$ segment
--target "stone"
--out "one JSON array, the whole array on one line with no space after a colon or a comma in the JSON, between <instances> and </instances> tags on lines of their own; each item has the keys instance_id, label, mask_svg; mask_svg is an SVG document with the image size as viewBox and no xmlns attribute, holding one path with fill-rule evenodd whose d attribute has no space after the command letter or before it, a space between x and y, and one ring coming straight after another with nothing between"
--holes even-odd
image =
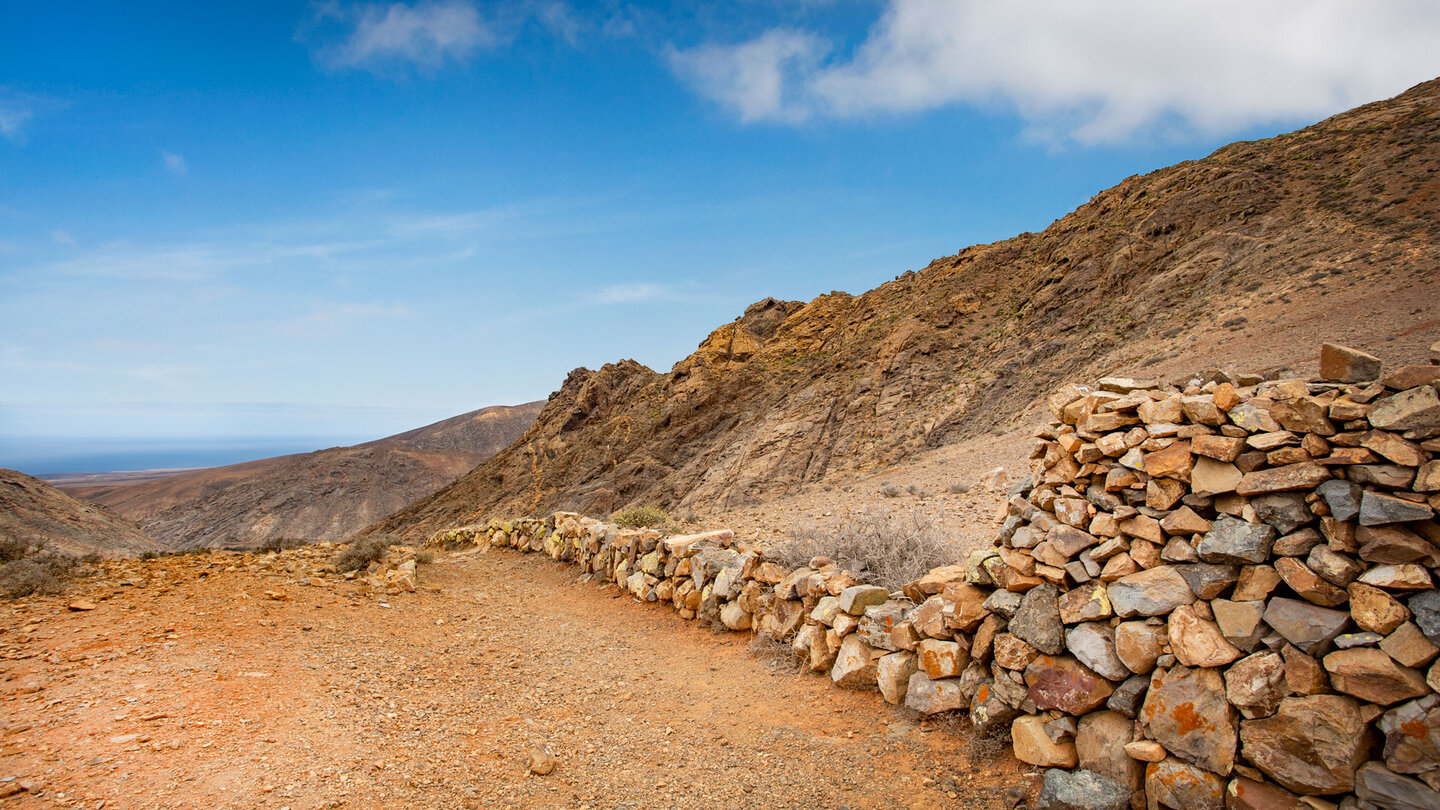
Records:
<instances>
[{"instance_id":1,"label":"stone","mask_svg":"<svg viewBox=\"0 0 1440 810\"><path fill-rule=\"evenodd\" d=\"M906 694L904 706L927 716L944 712L965 709L967 702L960 679L931 680L923 671L916 671L911 675Z\"/></svg>"},{"instance_id":2,"label":"stone","mask_svg":"<svg viewBox=\"0 0 1440 810\"><path fill-rule=\"evenodd\" d=\"M1132 672L1143 675L1152 672L1156 661L1163 651L1163 645L1166 637L1164 625L1155 625L1142 621L1121 622L1115 629L1114 646L1116 657Z\"/></svg>"},{"instance_id":3,"label":"stone","mask_svg":"<svg viewBox=\"0 0 1440 810\"><path fill-rule=\"evenodd\" d=\"M1127 797L1131 789L1139 789L1143 780L1143 766L1128 754L1124 748L1133 738L1134 724L1132 719L1117 711L1102 710L1089 713L1079 719L1075 740L1080 767L1112 779L1126 787Z\"/></svg>"},{"instance_id":4,"label":"stone","mask_svg":"<svg viewBox=\"0 0 1440 810\"><path fill-rule=\"evenodd\" d=\"M1089 770L1068 771L1050 767L1044 774L1041 791L1035 805L1038 810L1129 810L1131 788L1114 779Z\"/></svg>"},{"instance_id":5,"label":"stone","mask_svg":"<svg viewBox=\"0 0 1440 810\"><path fill-rule=\"evenodd\" d=\"M1397 465L1375 464L1350 466L1346 470L1347 476L1352 482L1362 485L1371 485L1391 489L1403 489L1412 486L1416 473L1416 469Z\"/></svg>"},{"instance_id":6,"label":"stone","mask_svg":"<svg viewBox=\"0 0 1440 810\"><path fill-rule=\"evenodd\" d=\"M1113 681L1122 681L1130 676L1131 671L1119 658L1115 649L1115 630L1106 622L1085 622L1066 630L1066 648L1083 664L1102 676Z\"/></svg>"},{"instance_id":7,"label":"stone","mask_svg":"<svg viewBox=\"0 0 1440 810\"><path fill-rule=\"evenodd\" d=\"M895 630L904 620L908 613L909 602L888 601L882 604L868 607L859 622L858 634L871 647L893 651L901 649L896 640Z\"/></svg>"},{"instance_id":8,"label":"stone","mask_svg":"<svg viewBox=\"0 0 1440 810\"><path fill-rule=\"evenodd\" d=\"M1305 528L1278 538L1272 547L1272 555L1286 557L1299 557L1307 555L1311 550L1325 541L1320 532L1313 528Z\"/></svg>"},{"instance_id":9,"label":"stone","mask_svg":"<svg viewBox=\"0 0 1440 810\"><path fill-rule=\"evenodd\" d=\"M1249 719L1268 716L1274 713L1282 699L1288 696L1289 691L1285 675L1286 671L1283 657L1276 652L1262 651L1241 659L1225 672L1226 698L1239 710L1244 718Z\"/></svg>"},{"instance_id":10,"label":"stone","mask_svg":"<svg viewBox=\"0 0 1440 810\"><path fill-rule=\"evenodd\" d=\"M1113 691L1113 685L1071 656L1054 657L1043 655L1037 657L1025 670L1024 675L1028 697L1039 710L1055 709L1073 715L1081 715L1103 705Z\"/></svg>"},{"instance_id":11,"label":"stone","mask_svg":"<svg viewBox=\"0 0 1440 810\"><path fill-rule=\"evenodd\" d=\"M889 592L884 588L871 585L855 585L842 590L838 598L838 609L854 616L863 615L868 607L880 605L889 600Z\"/></svg>"},{"instance_id":12,"label":"stone","mask_svg":"<svg viewBox=\"0 0 1440 810\"><path fill-rule=\"evenodd\" d=\"M998 590L991 593L981 605L986 610L1000 615L1008 619L1012 618L1019 608L1022 602L1022 594L1004 590Z\"/></svg>"},{"instance_id":13,"label":"stone","mask_svg":"<svg viewBox=\"0 0 1440 810\"><path fill-rule=\"evenodd\" d=\"M965 582L968 572L966 565L953 565L932 569L920 578L906 585L902 589L906 595L917 604L923 603L928 597L938 594L951 584Z\"/></svg>"},{"instance_id":14,"label":"stone","mask_svg":"<svg viewBox=\"0 0 1440 810\"><path fill-rule=\"evenodd\" d=\"M1234 601L1258 601L1266 599L1280 582L1279 576L1272 566L1264 565L1244 566L1240 569L1239 577L1231 597Z\"/></svg>"},{"instance_id":15,"label":"stone","mask_svg":"<svg viewBox=\"0 0 1440 810\"><path fill-rule=\"evenodd\" d=\"M1369 421L1372 427L1383 430L1402 431L1418 429L1427 430L1440 427L1440 397L1433 386L1422 386L1400 392L1393 396L1378 402L1370 414Z\"/></svg>"},{"instance_id":16,"label":"stone","mask_svg":"<svg viewBox=\"0 0 1440 810\"><path fill-rule=\"evenodd\" d=\"M1150 810L1159 810L1163 808L1176 808L1186 810L1224 810L1225 779L1213 773L1173 757L1146 766L1145 790Z\"/></svg>"},{"instance_id":17,"label":"stone","mask_svg":"<svg viewBox=\"0 0 1440 810\"><path fill-rule=\"evenodd\" d=\"M752 615L744 610L737 602L728 602L720 611L720 620L724 626L733 631L738 631L750 629L752 621Z\"/></svg>"},{"instance_id":18,"label":"stone","mask_svg":"<svg viewBox=\"0 0 1440 810\"><path fill-rule=\"evenodd\" d=\"M1167 614L1179 606L1193 603L1196 597L1186 580L1174 566L1160 566L1123 577L1109 584L1107 591L1114 613L1123 619L1137 616L1158 616Z\"/></svg>"},{"instance_id":19,"label":"stone","mask_svg":"<svg viewBox=\"0 0 1440 810\"><path fill-rule=\"evenodd\" d=\"M1216 624L1199 616L1194 606L1179 606L1168 618L1168 636L1172 652L1183 665L1193 667L1215 667L1227 664L1240 657L1241 652L1225 638Z\"/></svg>"},{"instance_id":20,"label":"stone","mask_svg":"<svg viewBox=\"0 0 1440 810\"><path fill-rule=\"evenodd\" d=\"M1207 600L1216 598L1238 582L1239 568L1233 565L1202 564L1176 565L1176 569L1186 581L1191 590L1199 599Z\"/></svg>"},{"instance_id":21,"label":"stone","mask_svg":"<svg viewBox=\"0 0 1440 810\"><path fill-rule=\"evenodd\" d=\"M1413 488L1418 492L1435 492L1440 491L1440 460L1433 460L1427 462L1420 467L1414 482Z\"/></svg>"},{"instance_id":22,"label":"stone","mask_svg":"<svg viewBox=\"0 0 1440 810\"><path fill-rule=\"evenodd\" d=\"M1270 717L1245 720L1240 725L1241 754L1246 760L1289 790L1302 795L1328 795L1347 792L1353 788L1356 769L1367 759L1369 742L1359 708L1354 699L1335 694L1281 699L1277 712Z\"/></svg>"},{"instance_id":23,"label":"stone","mask_svg":"<svg viewBox=\"0 0 1440 810\"><path fill-rule=\"evenodd\" d=\"M1323 343L1321 348L1320 363L1320 376L1323 380L1348 383L1362 382L1379 379L1383 362L1372 355L1358 350L1332 343Z\"/></svg>"},{"instance_id":24,"label":"stone","mask_svg":"<svg viewBox=\"0 0 1440 810\"><path fill-rule=\"evenodd\" d=\"M999 690L993 689L993 682L986 682L978 685L970 707L970 720L975 731L982 736L989 736L1007 729L1018 713L1001 695Z\"/></svg>"},{"instance_id":25,"label":"stone","mask_svg":"<svg viewBox=\"0 0 1440 810\"><path fill-rule=\"evenodd\" d=\"M877 682L876 651L866 645L860 637L852 634L844 638L830 672L831 680L838 686L851 689L865 689L875 687Z\"/></svg>"},{"instance_id":26,"label":"stone","mask_svg":"<svg viewBox=\"0 0 1440 810\"><path fill-rule=\"evenodd\" d=\"M1126 534L1161 545L1166 539L1158 521L1145 515L1136 515L1121 521L1120 526L1121 530Z\"/></svg>"},{"instance_id":27,"label":"stone","mask_svg":"<svg viewBox=\"0 0 1440 810\"><path fill-rule=\"evenodd\" d=\"M1334 607L1345 604L1348 600L1347 592L1322 578L1302 562L1293 558L1278 558L1273 565L1286 585L1307 601L1325 607Z\"/></svg>"},{"instance_id":28,"label":"stone","mask_svg":"<svg viewBox=\"0 0 1440 810\"><path fill-rule=\"evenodd\" d=\"M1440 697L1429 695L1420 699L1408 702L1391 709L1381 716L1378 726L1384 738L1384 757L1386 765L1394 772L1405 774L1420 774L1440 768Z\"/></svg>"},{"instance_id":29,"label":"stone","mask_svg":"<svg viewBox=\"0 0 1440 810\"><path fill-rule=\"evenodd\" d=\"M1413 521L1427 520L1434 516L1434 511L1428 505L1413 502L1378 492L1367 490L1362 495L1359 517L1361 527Z\"/></svg>"},{"instance_id":30,"label":"stone","mask_svg":"<svg viewBox=\"0 0 1440 810\"><path fill-rule=\"evenodd\" d=\"M1429 566L1440 565L1440 549L1407 528L1395 525L1378 526L1359 526L1356 532L1356 542L1360 544L1359 556L1368 563L1398 564L1416 562Z\"/></svg>"},{"instance_id":31,"label":"stone","mask_svg":"<svg viewBox=\"0 0 1440 810\"><path fill-rule=\"evenodd\" d=\"M1245 449L1245 439L1237 437L1207 435L1195 436L1191 441L1191 452L1199 456L1226 463L1235 461Z\"/></svg>"},{"instance_id":32,"label":"stone","mask_svg":"<svg viewBox=\"0 0 1440 810\"><path fill-rule=\"evenodd\" d=\"M1360 563L1323 545L1317 545L1310 550L1306 560L1307 566L1317 574L1332 584L1342 587L1348 586L1365 569Z\"/></svg>"},{"instance_id":33,"label":"stone","mask_svg":"<svg viewBox=\"0 0 1440 810\"><path fill-rule=\"evenodd\" d=\"M1132 676L1118 686L1107 702L1107 708L1119 712L1132 719L1138 716L1144 699L1148 691L1149 679L1146 675L1137 675Z\"/></svg>"},{"instance_id":34,"label":"stone","mask_svg":"<svg viewBox=\"0 0 1440 810\"><path fill-rule=\"evenodd\" d=\"M947 628L969 632L973 632L989 613L983 606L988 594L986 590L969 583L951 583L940 594L949 602L950 607L944 621Z\"/></svg>"},{"instance_id":35,"label":"stone","mask_svg":"<svg viewBox=\"0 0 1440 810\"><path fill-rule=\"evenodd\" d=\"M1363 646L1376 646L1384 638L1376 633L1365 631L1356 633L1343 633L1334 640L1334 646L1338 649L1348 649Z\"/></svg>"},{"instance_id":36,"label":"stone","mask_svg":"<svg viewBox=\"0 0 1440 810\"><path fill-rule=\"evenodd\" d=\"M1410 618L1410 611L1403 605L1381 589L1358 582L1353 582L1347 586L1350 613L1356 624L1364 630L1387 635Z\"/></svg>"},{"instance_id":37,"label":"stone","mask_svg":"<svg viewBox=\"0 0 1440 810\"><path fill-rule=\"evenodd\" d=\"M1191 471L1191 490L1197 493L1216 494L1233 492L1243 478L1243 473L1232 463L1222 462L1206 457L1197 457L1195 464Z\"/></svg>"},{"instance_id":38,"label":"stone","mask_svg":"<svg viewBox=\"0 0 1440 810\"><path fill-rule=\"evenodd\" d=\"M1318 660L1287 643L1281 650L1281 654L1285 661L1286 671L1285 675L1287 685L1291 692L1301 695L1311 695L1329 692L1329 681L1324 669Z\"/></svg>"},{"instance_id":39,"label":"stone","mask_svg":"<svg viewBox=\"0 0 1440 810\"><path fill-rule=\"evenodd\" d=\"M1243 652L1253 650L1267 630L1263 623L1264 603L1259 601L1237 601L1217 599L1211 602L1211 608L1220 631L1227 641Z\"/></svg>"},{"instance_id":40,"label":"stone","mask_svg":"<svg viewBox=\"0 0 1440 810\"><path fill-rule=\"evenodd\" d=\"M1145 507L1160 511L1171 510L1190 490L1184 481L1169 478L1151 478L1146 485Z\"/></svg>"},{"instance_id":41,"label":"stone","mask_svg":"<svg viewBox=\"0 0 1440 810\"><path fill-rule=\"evenodd\" d=\"M1127 755L1140 762L1160 762L1168 756L1168 752L1159 743L1152 740L1137 740L1125 744L1124 749Z\"/></svg>"},{"instance_id":42,"label":"stone","mask_svg":"<svg viewBox=\"0 0 1440 810\"><path fill-rule=\"evenodd\" d=\"M1430 788L1418 779L1397 774L1377 762L1372 761L1359 768L1355 780L1355 792L1360 801L1389 810L1432 810L1440 806L1440 793Z\"/></svg>"},{"instance_id":43,"label":"stone","mask_svg":"<svg viewBox=\"0 0 1440 810\"><path fill-rule=\"evenodd\" d=\"M1359 514L1360 502L1362 491L1360 487L1351 482L1339 479L1331 479L1320 484L1316 490L1324 500L1332 516L1337 520L1346 521L1354 519Z\"/></svg>"},{"instance_id":44,"label":"stone","mask_svg":"<svg viewBox=\"0 0 1440 810\"><path fill-rule=\"evenodd\" d=\"M1053 505L1053 510L1056 516L1062 523L1071 527L1083 527L1088 525L1090 519L1088 502L1081 498L1058 498Z\"/></svg>"},{"instance_id":45,"label":"stone","mask_svg":"<svg viewBox=\"0 0 1440 810\"><path fill-rule=\"evenodd\" d=\"M1277 530L1268 525L1248 522L1225 515L1216 520L1210 532L1206 533L1196 548L1201 559L1207 563L1258 564L1266 562L1269 558Z\"/></svg>"},{"instance_id":46,"label":"stone","mask_svg":"<svg viewBox=\"0 0 1440 810\"><path fill-rule=\"evenodd\" d=\"M1161 528L1170 535L1183 535L1202 534L1211 530L1212 525L1210 521L1204 519L1188 506L1184 506L1172 512L1161 520Z\"/></svg>"},{"instance_id":47,"label":"stone","mask_svg":"<svg viewBox=\"0 0 1440 810\"><path fill-rule=\"evenodd\" d=\"M1237 776L1226 787L1226 810L1306 810L1299 802L1295 795L1271 783Z\"/></svg>"},{"instance_id":48,"label":"stone","mask_svg":"<svg viewBox=\"0 0 1440 810\"><path fill-rule=\"evenodd\" d=\"M1065 558L1073 557L1081 551L1097 544L1099 540L1094 536L1071 525L1058 524L1047 532L1046 539L1052 548L1060 555Z\"/></svg>"},{"instance_id":49,"label":"stone","mask_svg":"<svg viewBox=\"0 0 1440 810\"><path fill-rule=\"evenodd\" d=\"M1279 534L1288 534L1313 521L1316 517L1307 504L1303 493L1282 492L1263 495L1251 499L1251 504L1260 520L1276 529Z\"/></svg>"},{"instance_id":50,"label":"stone","mask_svg":"<svg viewBox=\"0 0 1440 810\"><path fill-rule=\"evenodd\" d=\"M558 763L557 758L549 751L548 747L542 745L533 747L528 754L527 767L531 774L543 776L548 775L554 771Z\"/></svg>"},{"instance_id":51,"label":"stone","mask_svg":"<svg viewBox=\"0 0 1440 810\"><path fill-rule=\"evenodd\" d=\"M1323 466L1310 462L1303 462L1280 467L1258 470L1245 474L1235 490L1239 495L1252 496L1274 492L1313 489L1330 478L1330 472Z\"/></svg>"},{"instance_id":52,"label":"stone","mask_svg":"<svg viewBox=\"0 0 1440 810\"><path fill-rule=\"evenodd\" d=\"M918 666L932 679L956 678L970 662L970 652L957 642L932 639L923 639L917 645Z\"/></svg>"},{"instance_id":53,"label":"stone","mask_svg":"<svg viewBox=\"0 0 1440 810\"><path fill-rule=\"evenodd\" d=\"M1177 441L1162 449L1144 454L1143 470L1153 478L1171 478L1187 482L1193 462L1189 441Z\"/></svg>"},{"instance_id":54,"label":"stone","mask_svg":"<svg viewBox=\"0 0 1440 810\"><path fill-rule=\"evenodd\" d=\"M1301 651L1318 656L1328 649L1333 639L1344 631L1349 621L1349 613L1321 607L1302 601L1280 597L1275 597L1267 603L1264 619L1269 626Z\"/></svg>"},{"instance_id":55,"label":"stone","mask_svg":"<svg viewBox=\"0 0 1440 810\"><path fill-rule=\"evenodd\" d=\"M1280 430L1280 424L1266 411L1249 402L1245 402L1234 407L1227 413L1231 422L1250 433L1271 432Z\"/></svg>"},{"instance_id":56,"label":"stone","mask_svg":"<svg viewBox=\"0 0 1440 810\"><path fill-rule=\"evenodd\" d=\"M1062 623L1071 624L1110 617L1113 613L1105 584L1098 582L1091 582L1077 586L1059 597L1058 606Z\"/></svg>"},{"instance_id":57,"label":"stone","mask_svg":"<svg viewBox=\"0 0 1440 810\"><path fill-rule=\"evenodd\" d=\"M1198 555L1188 540L1182 537L1177 536L1170 538L1160 554L1162 561L1172 563L1194 563L1199 561Z\"/></svg>"},{"instance_id":58,"label":"stone","mask_svg":"<svg viewBox=\"0 0 1440 810\"><path fill-rule=\"evenodd\" d=\"M1151 676L1151 682L1140 716L1151 737L1177 756L1214 773L1229 775L1234 763L1236 748L1236 719L1234 709L1226 699L1224 682L1218 670L1177 666L1169 670L1156 670Z\"/></svg>"},{"instance_id":59,"label":"stone","mask_svg":"<svg viewBox=\"0 0 1440 810\"><path fill-rule=\"evenodd\" d=\"M1416 564L1381 564L1370 568L1357 579L1360 583L1393 590L1426 590L1434 587L1429 573L1424 567Z\"/></svg>"},{"instance_id":60,"label":"stone","mask_svg":"<svg viewBox=\"0 0 1440 810\"><path fill-rule=\"evenodd\" d=\"M1431 642L1414 623L1407 622L1402 624L1392 633L1379 642L1380 649L1403 666L1413 668L1424 667L1433 661L1440 652L1440 647Z\"/></svg>"},{"instance_id":61,"label":"stone","mask_svg":"<svg viewBox=\"0 0 1440 810\"><path fill-rule=\"evenodd\" d=\"M1361 446L1374 452L1394 463L1402 466L1417 467L1426 461L1426 455L1418 445L1395 434L1384 431L1369 431L1361 435Z\"/></svg>"},{"instance_id":62,"label":"stone","mask_svg":"<svg viewBox=\"0 0 1440 810\"><path fill-rule=\"evenodd\" d=\"M1078 764L1078 756L1074 742L1055 743L1045 730L1045 717L1038 715L1025 715L1015 719L1011 726L1011 734L1014 754L1016 758L1031 765L1048 768L1075 768Z\"/></svg>"},{"instance_id":63,"label":"stone","mask_svg":"<svg viewBox=\"0 0 1440 810\"><path fill-rule=\"evenodd\" d=\"M90 611L97 609L97 605L93 602L86 600L77 600L69 601L66 606L68 610L79 612Z\"/></svg>"},{"instance_id":64,"label":"stone","mask_svg":"<svg viewBox=\"0 0 1440 810\"><path fill-rule=\"evenodd\" d=\"M1409 609L1406 613L1413 613L1415 623L1424 634L1433 642L1440 644L1440 592L1434 591L1426 591L1411 596L1407 603Z\"/></svg>"},{"instance_id":65,"label":"stone","mask_svg":"<svg viewBox=\"0 0 1440 810\"><path fill-rule=\"evenodd\" d=\"M1047 655L1060 655L1063 651L1063 627L1058 606L1058 591L1053 585L1045 584L1031 589L1025 595L1009 626L1009 632Z\"/></svg>"},{"instance_id":66,"label":"stone","mask_svg":"<svg viewBox=\"0 0 1440 810\"><path fill-rule=\"evenodd\" d=\"M1399 664L1382 650L1369 647L1333 651L1324 657L1323 664L1329 674L1331 685L1336 691L1352 695L1368 702L1386 706L1424 695L1428 692L1424 675L1417 670Z\"/></svg>"},{"instance_id":67,"label":"stone","mask_svg":"<svg viewBox=\"0 0 1440 810\"><path fill-rule=\"evenodd\" d=\"M877 687L886 701L894 705L903 705L906 700L910 679L917 669L916 657L914 653L901 651L882 656L877 663L876 670Z\"/></svg>"},{"instance_id":68,"label":"stone","mask_svg":"<svg viewBox=\"0 0 1440 810\"><path fill-rule=\"evenodd\" d=\"M1034 647L1010 633L1001 633L996 636L992 644L992 652L995 662L1002 667L1016 671L1023 671L1040 654Z\"/></svg>"}]
</instances>

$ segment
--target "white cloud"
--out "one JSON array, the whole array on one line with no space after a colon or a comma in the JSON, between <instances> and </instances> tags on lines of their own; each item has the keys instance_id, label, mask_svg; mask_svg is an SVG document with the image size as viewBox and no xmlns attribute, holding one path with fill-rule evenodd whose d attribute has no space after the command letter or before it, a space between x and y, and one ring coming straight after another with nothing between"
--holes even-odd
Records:
<instances>
[{"instance_id":1,"label":"white cloud","mask_svg":"<svg viewBox=\"0 0 1440 810\"><path fill-rule=\"evenodd\" d=\"M1440 5L1428 0L1377 0L1359 5L1348 0L1172 0L1011 0L1002 4L977 0L889 0L883 15L852 53L827 57L830 41L811 33L778 28L738 45L707 44L670 54L672 69L691 86L746 121L769 120L785 122L909 113L956 104L999 106L1018 112L1036 138L1090 144L1123 141L1147 134L1218 134L1265 122L1313 119L1392 94L1440 74Z\"/></svg>"},{"instance_id":2,"label":"white cloud","mask_svg":"<svg viewBox=\"0 0 1440 810\"><path fill-rule=\"evenodd\" d=\"M414 4L362 4L343 8L335 5L324 6L316 17L337 19L351 28L347 36L338 44L323 49L317 54L322 63L331 68L358 68L380 73L408 63L431 70L441 67L448 61L464 62L479 49L499 45L499 36L481 17L475 6L463 0L422 0Z\"/></svg>"},{"instance_id":3,"label":"white cloud","mask_svg":"<svg viewBox=\"0 0 1440 810\"><path fill-rule=\"evenodd\" d=\"M73 235L62 229L52 229L49 234L53 242L74 247L77 243Z\"/></svg>"},{"instance_id":4,"label":"white cloud","mask_svg":"<svg viewBox=\"0 0 1440 810\"><path fill-rule=\"evenodd\" d=\"M33 117L33 113L28 109L22 107L12 101L0 100L0 135L9 140L17 142L23 142L24 136L23 127Z\"/></svg>"},{"instance_id":5,"label":"white cloud","mask_svg":"<svg viewBox=\"0 0 1440 810\"><path fill-rule=\"evenodd\" d=\"M664 285L652 283L623 283L602 287L595 294L592 300L595 304L610 305L635 303L669 297L671 291Z\"/></svg>"},{"instance_id":6,"label":"white cloud","mask_svg":"<svg viewBox=\"0 0 1440 810\"><path fill-rule=\"evenodd\" d=\"M414 317L414 311L402 303L383 303L327 302L318 305L305 315L291 320L280 325L280 330L290 335L302 336L343 333L367 320L384 319L404 319Z\"/></svg>"},{"instance_id":7,"label":"white cloud","mask_svg":"<svg viewBox=\"0 0 1440 810\"><path fill-rule=\"evenodd\" d=\"M178 177L184 177L188 171L188 166L183 156L166 150L160 150L160 154L167 170Z\"/></svg>"}]
</instances>

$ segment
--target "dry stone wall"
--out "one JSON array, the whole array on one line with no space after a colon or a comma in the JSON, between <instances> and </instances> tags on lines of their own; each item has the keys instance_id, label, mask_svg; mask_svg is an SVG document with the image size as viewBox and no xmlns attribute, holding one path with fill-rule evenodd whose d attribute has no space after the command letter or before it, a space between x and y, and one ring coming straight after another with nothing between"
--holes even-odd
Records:
<instances>
[{"instance_id":1,"label":"dry stone wall","mask_svg":"<svg viewBox=\"0 0 1440 810\"><path fill-rule=\"evenodd\" d=\"M1318 381L1214 373L1181 385L1111 377L1093 389L1069 385L1048 399L1055 421L1039 432L1028 480L1012 489L995 545L892 591L866 583L842 562L821 558L789 571L727 530L680 536L620 527L573 513L455 529L432 537L435 546L487 545L535 552L580 566L586 578L620 585L640 600L667 604L684 616L787 643L807 668L925 714L966 712L979 734L1009 730L1017 758L1047 769L1039 806L1095 808L1440 808L1440 593L1434 585L1440 562L1440 365L1404 367L1383 377L1375 357L1326 344Z\"/></svg>"}]
</instances>

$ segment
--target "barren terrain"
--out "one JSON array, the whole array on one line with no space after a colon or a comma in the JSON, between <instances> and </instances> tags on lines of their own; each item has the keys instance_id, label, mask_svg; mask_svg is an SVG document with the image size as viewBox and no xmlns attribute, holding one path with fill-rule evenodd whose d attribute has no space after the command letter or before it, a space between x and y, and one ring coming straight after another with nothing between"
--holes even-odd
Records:
<instances>
[{"instance_id":1,"label":"barren terrain","mask_svg":"<svg viewBox=\"0 0 1440 810\"><path fill-rule=\"evenodd\" d=\"M1029 778L1003 747L976 745L970 732L908 716L871 694L838 691L822 676L800 676L751 654L746 636L713 635L665 610L574 579L572 570L542 559L499 551L442 557L423 569L417 594L362 595L359 587L316 572L334 551L312 547L271 556L219 553L110 564L106 577L64 598L33 599L0 607L3 721L0 794L27 786L8 806L114 808L247 807L544 807L895 808L1006 807ZM529 775L526 757L542 744L559 759L549 776Z\"/></svg>"}]
</instances>

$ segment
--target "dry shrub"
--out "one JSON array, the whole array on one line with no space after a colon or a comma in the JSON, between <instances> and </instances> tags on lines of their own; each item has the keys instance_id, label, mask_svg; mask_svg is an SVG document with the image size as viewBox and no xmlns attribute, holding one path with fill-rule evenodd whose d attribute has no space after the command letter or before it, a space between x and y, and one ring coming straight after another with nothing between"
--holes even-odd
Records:
<instances>
[{"instance_id":1,"label":"dry shrub","mask_svg":"<svg viewBox=\"0 0 1440 810\"><path fill-rule=\"evenodd\" d=\"M278 552L302 547L308 545L307 541L298 538L280 537L274 537L264 541L255 549L260 552Z\"/></svg>"},{"instance_id":2,"label":"dry shrub","mask_svg":"<svg viewBox=\"0 0 1440 810\"><path fill-rule=\"evenodd\" d=\"M45 550L43 542L33 543L15 538L6 538L0 545L0 594L7 598L17 598L38 594L54 594L63 591L68 581L81 574L84 569L83 560L68 554Z\"/></svg>"},{"instance_id":3,"label":"dry shrub","mask_svg":"<svg viewBox=\"0 0 1440 810\"><path fill-rule=\"evenodd\" d=\"M611 522L620 527L633 528L656 528L664 526L671 520L667 511L659 506L651 505L644 505L615 512L610 515Z\"/></svg>"},{"instance_id":4,"label":"dry shrub","mask_svg":"<svg viewBox=\"0 0 1440 810\"><path fill-rule=\"evenodd\" d=\"M815 556L827 556L856 572L857 578L894 590L935 568L962 560L964 555L960 539L946 534L938 526L933 518L918 509L911 511L880 509L866 509L853 518L818 527L808 527L792 532L791 538L769 549L766 556L789 568L802 566Z\"/></svg>"},{"instance_id":5,"label":"dry shrub","mask_svg":"<svg viewBox=\"0 0 1440 810\"><path fill-rule=\"evenodd\" d=\"M358 538L336 557L335 568L341 572L358 571L381 559L394 541L393 536L386 534L375 534Z\"/></svg>"},{"instance_id":6,"label":"dry shrub","mask_svg":"<svg viewBox=\"0 0 1440 810\"><path fill-rule=\"evenodd\" d=\"M752 636L749 649L761 662L772 669L783 672L796 673L803 671L806 662L796 652L791 643L780 641L765 633L757 633Z\"/></svg>"}]
</instances>

